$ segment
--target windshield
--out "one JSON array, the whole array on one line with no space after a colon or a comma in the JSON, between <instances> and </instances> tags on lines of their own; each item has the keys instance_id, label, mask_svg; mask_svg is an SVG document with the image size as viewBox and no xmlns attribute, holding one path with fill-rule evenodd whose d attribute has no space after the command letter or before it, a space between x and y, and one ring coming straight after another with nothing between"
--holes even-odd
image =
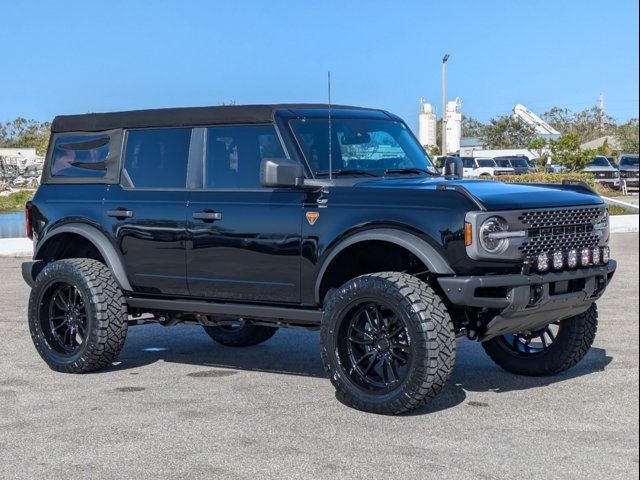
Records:
<instances>
[{"instance_id":1,"label":"windshield","mask_svg":"<svg viewBox=\"0 0 640 480\"><path fill-rule=\"evenodd\" d=\"M523 158L514 158L516 159L512 159L511 161L514 167L522 167L529 168L530 166L527 160Z\"/></svg>"},{"instance_id":2,"label":"windshield","mask_svg":"<svg viewBox=\"0 0 640 480\"><path fill-rule=\"evenodd\" d=\"M639 166L639 158L640 157L637 156L633 157L621 157L620 162L619 161L620 166Z\"/></svg>"},{"instance_id":3,"label":"windshield","mask_svg":"<svg viewBox=\"0 0 640 480\"><path fill-rule=\"evenodd\" d=\"M588 164L588 166L593 167L609 167L611 166L608 160L604 157L596 157L593 161Z\"/></svg>"},{"instance_id":4,"label":"windshield","mask_svg":"<svg viewBox=\"0 0 640 480\"><path fill-rule=\"evenodd\" d=\"M497 165L495 161L491 159L486 159L482 160L477 160L477 163L479 167L496 167Z\"/></svg>"},{"instance_id":5,"label":"windshield","mask_svg":"<svg viewBox=\"0 0 640 480\"><path fill-rule=\"evenodd\" d=\"M334 119L331 123L331 135L332 171L358 171L352 173L360 175L362 171L381 176L391 170L412 170L406 173L435 172L431 160L404 123L391 120L359 119ZM290 121L290 125L305 157L315 174L327 174L329 170L329 119L296 119ZM400 171L392 173L405 173Z\"/></svg>"}]
</instances>

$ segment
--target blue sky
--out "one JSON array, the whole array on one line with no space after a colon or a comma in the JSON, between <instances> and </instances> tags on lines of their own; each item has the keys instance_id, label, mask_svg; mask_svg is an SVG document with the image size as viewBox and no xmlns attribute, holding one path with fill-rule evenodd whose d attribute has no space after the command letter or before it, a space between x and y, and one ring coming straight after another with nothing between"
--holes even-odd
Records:
<instances>
[{"instance_id":1,"label":"blue sky","mask_svg":"<svg viewBox=\"0 0 640 480\"><path fill-rule=\"evenodd\" d=\"M3 71L0 77L0 121L20 116L48 120L57 114L173 106L214 105L221 103L326 102L326 70L332 70L334 102L384 108L395 112L415 126L419 96L440 105L440 59L445 52L451 53L448 72L450 97L461 96L465 113L483 120L508 112L518 102L541 114L554 105L579 110L596 104L600 93L605 93L607 112L621 121L638 114L638 4L637 0L582 1L382 1L237 0L233 1L160 0L150 1L30 1L0 0Z\"/></svg>"}]
</instances>

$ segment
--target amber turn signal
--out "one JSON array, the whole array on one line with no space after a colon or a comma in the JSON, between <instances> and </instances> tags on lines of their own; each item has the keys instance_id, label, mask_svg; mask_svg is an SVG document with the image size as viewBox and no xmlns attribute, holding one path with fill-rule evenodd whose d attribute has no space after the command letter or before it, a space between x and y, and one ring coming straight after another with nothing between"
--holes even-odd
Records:
<instances>
[{"instance_id":1,"label":"amber turn signal","mask_svg":"<svg viewBox=\"0 0 640 480\"><path fill-rule=\"evenodd\" d=\"M465 240L465 245L468 246L472 245L473 238L472 231L472 226L469 222L465 222L464 230Z\"/></svg>"}]
</instances>

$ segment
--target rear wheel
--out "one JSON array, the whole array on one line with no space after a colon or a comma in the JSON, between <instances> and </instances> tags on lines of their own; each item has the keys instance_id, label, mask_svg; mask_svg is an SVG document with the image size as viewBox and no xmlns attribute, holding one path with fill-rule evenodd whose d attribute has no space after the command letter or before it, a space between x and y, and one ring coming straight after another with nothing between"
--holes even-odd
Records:
<instances>
[{"instance_id":1,"label":"rear wheel","mask_svg":"<svg viewBox=\"0 0 640 480\"><path fill-rule=\"evenodd\" d=\"M364 411L385 414L399 414L425 405L437 395L445 385L452 370L455 358L455 336L449 314L437 294L419 279L403 273L387 272L362 276L349 281L333 294L326 305L321 327L321 353L325 369L336 389L338 398L345 404Z\"/></svg>"},{"instance_id":2,"label":"rear wheel","mask_svg":"<svg viewBox=\"0 0 640 480\"><path fill-rule=\"evenodd\" d=\"M82 373L101 369L114 361L124 344L127 332L127 310L123 295L107 267L98 261L90 259L67 259L49 263L36 278L29 300L29 326L33 342L39 354L52 369L68 373Z\"/></svg>"},{"instance_id":3,"label":"rear wheel","mask_svg":"<svg viewBox=\"0 0 640 480\"><path fill-rule=\"evenodd\" d=\"M221 344L227 346L240 347L253 346L264 342L270 339L276 332L279 328L254 325L249 325L241 323L236 324L217 326L203 326L204 330L212 339Z\"/></svg>"},{"instance_id":4,"label":"rear wheel","mask_svg":"<svg viewBox=\"0 0 640 480\"><path fill-rule=\"evenodd\" d=\"M483 343L483 347L492 360L503 369L515 374L529 376L547 376L557 374L570 368L580 362L588 352L595 338L598 320L598 314L595 302L585 313L548 325L540 330L500 336Z\"/></svg>"}]
</instances>

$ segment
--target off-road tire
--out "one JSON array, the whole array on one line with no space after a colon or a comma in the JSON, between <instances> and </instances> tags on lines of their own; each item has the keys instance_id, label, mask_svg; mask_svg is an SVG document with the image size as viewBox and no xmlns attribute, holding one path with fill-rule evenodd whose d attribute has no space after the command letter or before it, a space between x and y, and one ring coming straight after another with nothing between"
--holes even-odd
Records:
<instances>
[{"instance_id":1,"label":"off-road tire","mask_svg":"<svg viewBox=\"0 0 640 480\"><path fill-rule=\"evenodd\" d=\"M97 260L77 258L61 260L49 263L36 278L29 300L29 326L32 339L37 351L50 368L56 371L67 373L84 373L101 369L109 365L116 359L124 344L127 332L127 306L123 295L109 269ZM41 306L42 298L46 290L57 282L65 282L78 289L87 308L87 337L79 351L69 356L60 354L50 347L43 332L41 321L42 310Z\"/></svg>"},{"instance_id":2,"label":"off-road tire","mask_svg":"<svg viewBox=\"0 0 640 480\"><path fill-rule=\"evenodd\" d=\"M514 374L526 376L549 376L561 373L576 365L585 357L594 341L596 335L598 320L597 306L594 302L586 312L561 321L557 335L553 343L545 350L530 356L522 356L507 347L500 336L482 343L484 349L491 359L502 368Z\"/></svg>"},{"instance_id":3,"label":"off-road tire","mask_svg":"<svg viewBox=\"0 0 640 480\"><path fill-rule=\"evenodd\" d=\"M277 327L271 327L255 325L242 325L232 330L228 328L217 326L203 326L205 332L215 341L225 346L238 347L243 347L254 346L269 340L275 334L278 329Z\"/></svg>"},{"instance_id":4,"label":"off-road tire","mask_svg":"<svg viewBox=\"0 0 640 480\"><path fill-rule=\"evenodd\" d=\"M452 321L444 304L434 290L416 277L407 274L394 272L384 272L357 277L347 282L334 292L326 303L321 326L321 355L324 368L336 390L336 397L346 405L367 412L392 415L404 413L426 405L443 389L454 367L456 348L456 339ZM337 333L344 313L358 298L382 298L403 313L415 346L406 378L390 392L382 395L369 392L352 382L341 364L337 348Z\"/></svg>"}]
</instances>

